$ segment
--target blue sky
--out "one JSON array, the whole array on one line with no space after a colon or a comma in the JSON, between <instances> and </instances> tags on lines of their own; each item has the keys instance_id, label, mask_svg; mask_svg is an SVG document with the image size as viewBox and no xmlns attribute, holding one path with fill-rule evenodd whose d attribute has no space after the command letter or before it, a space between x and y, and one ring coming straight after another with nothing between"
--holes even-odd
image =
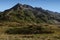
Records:
<instances>
[{"instance_id":1,"label":"blue sky","mask_svg":"<svg viewBox=\"0 0 60 40\"><path fill-rule=\"evenodd\" d=\"M32 5L30 6L37 7L43 7L41 8L48 10L56 12L54 11L59 12L60 12L60 0L0 0L0 11L3 11L12 7L16 4L18 3Z\"/></svg>"}]
</instances>

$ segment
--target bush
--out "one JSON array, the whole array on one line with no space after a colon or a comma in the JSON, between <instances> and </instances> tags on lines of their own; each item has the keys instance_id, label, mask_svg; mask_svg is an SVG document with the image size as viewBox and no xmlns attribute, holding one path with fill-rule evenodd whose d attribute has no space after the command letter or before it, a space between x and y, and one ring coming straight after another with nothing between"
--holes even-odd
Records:
<instances>
[{"instance_id":1,"label":"bush","mask_svg":"<svg viewBox=\"0 0 60 40\"><path fill-rule=\"evenodd\" d=\"M45 33L50 34L48 33L53 33L53 31L49 30L44 30L41 26L37 26L33 27L34 26L29 26L29 27L17 28L11 28L5 31L7 32L4 33L11 34L41 34Z\"/></svg>"}]
</instances>

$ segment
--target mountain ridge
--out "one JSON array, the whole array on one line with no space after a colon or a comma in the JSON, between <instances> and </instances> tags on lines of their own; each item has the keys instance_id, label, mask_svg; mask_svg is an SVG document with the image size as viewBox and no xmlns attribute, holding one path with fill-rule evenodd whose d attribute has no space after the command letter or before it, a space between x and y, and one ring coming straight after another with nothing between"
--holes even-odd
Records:
<instances>
[{"instance_id":1,"label":"mountain ridge","mask_svg":"<svg viewBox=\"0 0 60 40\"><path fill-rule=\"evenodd\" d=\"M58 24L59 20L60 22L60 17L59 13L50 11L49 10L45 10L40 7L41 8L35 7L33 7L29 5L23 4L25 5L23 5L19 3L17 4L11 8L7 10L5 10L4 13L3 11L1 15L0 13L0 20L1 20L5 21L3 20L7 21L5 20L10 21L15 21L19 20L20 21L21 20L30 22L41 23L55 23L56 20ZM56 15L56 13L57 13L57 14Z\"/></svg>"}]
</instances>

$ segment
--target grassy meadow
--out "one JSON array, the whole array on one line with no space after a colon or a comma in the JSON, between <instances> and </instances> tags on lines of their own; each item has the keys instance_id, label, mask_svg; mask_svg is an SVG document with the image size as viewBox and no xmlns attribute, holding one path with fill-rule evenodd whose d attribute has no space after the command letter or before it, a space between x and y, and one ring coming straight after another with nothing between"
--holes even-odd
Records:
<instances>
[{"instance_id":1,"label":"grassy meadow","mask_svg":"<svg viewBox=\"0 0 60 40\"><path fill-rule=\"evenodd\" d=\"M7 23L5 22L4 23L0 23L0 40L60 40L60 25L54 25L54 24L45 24L45 23L40 23L41 24L31 23L31 24L29 23L26 24L24 23L24 25L22 23L20 24L20 23L12 22L12 23L8 22ZM34 32L34 30L37 30L37 29L35 29L35 27L41 28L42 27L42 31L41 32L39 31L39 32ZM18 30L17 30L18 28L22 28L23 30L24 31L28 33L24 34L24 32L21 32L21 29L19 29L19 32L18 32ZM31 28L33 28L31 29L32 30L32 32L31 31L29 31L30 26ZM33 31L32 29L34 29ZM7 33L6 31L8 31ZM21 33L19 33L20 31ZM31 34L29 34L31 32ZM13 25L14 25L14 26ZM9 29L10 29L10 30ZM40 29L39 29L40 30ZM27 31L26 31L27 30ZM15 32L14 32L15 31ZM14 34L15 33L15 34Z\"/></svg>"}]
</instances>

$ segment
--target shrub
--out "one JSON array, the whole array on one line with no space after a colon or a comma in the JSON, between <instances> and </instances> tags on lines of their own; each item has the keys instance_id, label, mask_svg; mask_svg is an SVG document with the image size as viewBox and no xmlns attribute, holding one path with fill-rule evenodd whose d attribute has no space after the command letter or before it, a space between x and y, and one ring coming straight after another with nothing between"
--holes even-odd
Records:
<instances>
[{"instance_id":1,"label":"shrub","mask_svg":"<svg viewBox=\"0 0 60 40\"><path fill-rule=\"evenodd\" d=\"M40 26L31 26L27 27L17 28L11 28L5 31L5 33L10 34L41 34L45 33L50 34L48 33L53 33L53 31L49 30L47 30L43 28Z\"/></svg>"}]
</instances>

